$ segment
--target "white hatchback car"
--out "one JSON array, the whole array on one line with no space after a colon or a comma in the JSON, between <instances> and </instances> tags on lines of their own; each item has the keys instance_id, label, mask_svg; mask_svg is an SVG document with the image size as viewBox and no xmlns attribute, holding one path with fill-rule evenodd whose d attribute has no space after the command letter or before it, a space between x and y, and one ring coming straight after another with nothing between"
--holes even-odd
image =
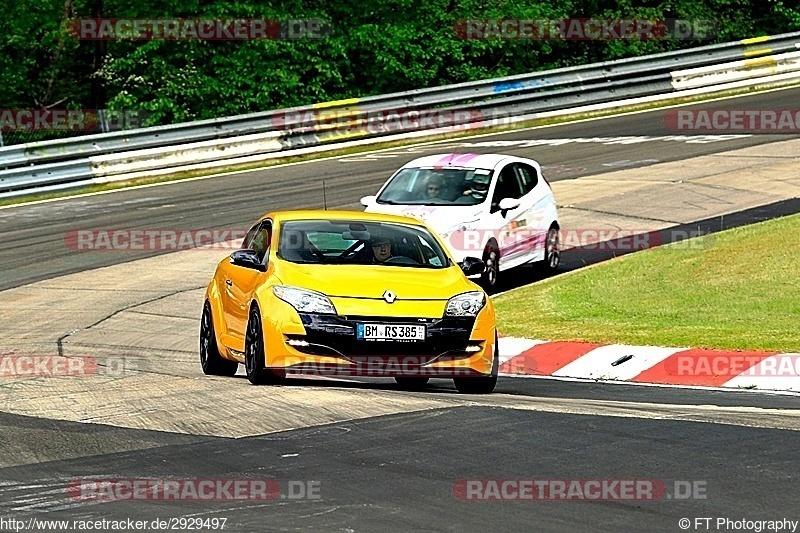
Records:
<instances>
[{"instance_id":1,"label":"white hatchback car","mask_svg":"<svg viewBox=\"0 0 800 533\"><path fill-rule=\"evenodd\" d=\"M466 154L455 153L427 156L416 159L406 164L390 177L375 196L366 196L360 200L368 212L408 215L421 218L442 237L453 256L460 262L467 256L480 257L487 264L480 281L488 290L496 286L499 272L527 263L538 262L548 271L556 271L560 262L559 233L560 228L554 195L547 181L543 178L540 165L534 160L498 154Z\"/></svg>"}]
</instances>

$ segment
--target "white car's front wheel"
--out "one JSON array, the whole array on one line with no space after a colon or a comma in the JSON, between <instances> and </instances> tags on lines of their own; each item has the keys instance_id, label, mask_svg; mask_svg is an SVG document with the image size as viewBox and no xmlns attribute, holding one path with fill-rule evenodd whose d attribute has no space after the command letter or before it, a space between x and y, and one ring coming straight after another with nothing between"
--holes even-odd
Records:
<instances>
[{"instance_id":1,"label":"white car's front wheel","mask_svg":"<svg viewBox=\"0 0 800 533\"><path fill-rule=\"evenodd\" d=\"M553 274L556 273L560 264L560 235L558 226L554 224L550 226L550 227L546 235L545 243L544 258L541 263L543 271L549 274Z\"/></svg>"},{"instance_id":2,"label":"white car's front wheel","mask_svg":"<svg viewBox=\"0 0 800 533\"><path fill-rule=\"evenodd\" d=\"M490 241L486 246L482 258L486 266L484 271L481 276L481 284L485 290L490 291L496 287L499 275L499 264L500 258L498 248L494 241Z\"/></svg>"}]
</instances>

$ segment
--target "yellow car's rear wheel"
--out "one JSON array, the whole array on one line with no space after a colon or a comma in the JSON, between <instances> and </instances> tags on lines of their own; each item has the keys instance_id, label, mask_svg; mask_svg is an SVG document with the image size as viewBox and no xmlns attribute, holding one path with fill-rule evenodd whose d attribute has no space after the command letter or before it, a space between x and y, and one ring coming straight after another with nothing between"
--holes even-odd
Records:
<instances>
[{"instance_id":1,"label":"yellow car's rear wheel","mask_svg":"<svg viewBox=\"0 0 800 533\"><path fill-rule=\"evenodd\" d=\"M210 303L207 300L204 305L203 312L201 317L200 336L200 361L203 372L207 375L232 376L236 374L238 367L238 362L225 359L220 355L216 339Z\"/></svg>"},{"instance_id":2,"label":"yellow car's rear wheel","mask_svg":"<svg viewBox=\"0 0 800 533\"><path fill-rule=\"evenodd\" d=\"M262 385L275 383L279 381L279 376L265 366L265 349L263 328L259 309L257 305L253 305L250 312L245 339L245 367L248 380L254 385Z\"/></svg>"}]
</instances>

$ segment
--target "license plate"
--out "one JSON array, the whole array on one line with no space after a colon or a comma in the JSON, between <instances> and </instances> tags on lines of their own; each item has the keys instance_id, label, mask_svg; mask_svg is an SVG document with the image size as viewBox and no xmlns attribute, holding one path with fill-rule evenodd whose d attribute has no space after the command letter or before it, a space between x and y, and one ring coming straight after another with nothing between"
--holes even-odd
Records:
<instances>
[{"instance_id":1,"label":"license plate","mask_svg":"<svg viewBox=\"0 0 800 533\"><path fill-rule=\"evenodd\" d=\"M409 342L416 341L425 341L426 329L425 325L401 324L367 324L359 323L357 326L357 339L371 341L405 341Z\"/></svg>"}]
</instances>

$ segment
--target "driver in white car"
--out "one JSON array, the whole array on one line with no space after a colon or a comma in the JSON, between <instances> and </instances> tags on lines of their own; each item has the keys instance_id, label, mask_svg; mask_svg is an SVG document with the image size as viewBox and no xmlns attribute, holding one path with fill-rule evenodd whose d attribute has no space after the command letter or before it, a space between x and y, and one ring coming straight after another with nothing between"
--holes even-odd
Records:
<instances>
[{"instance_id":1,"label":"driver in white car","mask_svg":"<svg viewBox=\"0 0 800 533\"><path fill-rule=\"evenodd\" d=\"M463 196L468 196L470 195L481 200L485 198L489 187L489 180L480 176L475 176L468 185L468 188L463 192Z\"/></svg>"}]
</instances>

